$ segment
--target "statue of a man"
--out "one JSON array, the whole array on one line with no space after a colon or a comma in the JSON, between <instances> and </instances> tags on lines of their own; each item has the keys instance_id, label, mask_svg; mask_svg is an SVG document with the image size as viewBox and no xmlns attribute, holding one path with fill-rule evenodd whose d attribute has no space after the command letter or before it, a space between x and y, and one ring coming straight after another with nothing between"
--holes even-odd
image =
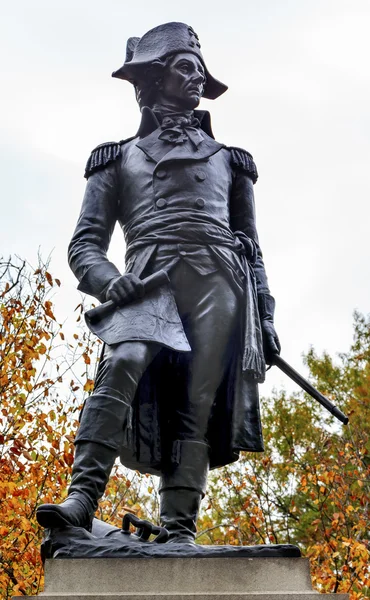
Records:
<instances>
[{"instance_id":1,"label":"statue of a man","mask_svg":"<svg viewBox=\"0 0 370 600\"><path fill-rule=\"evenodd\" d=\"M69 264L79 280L79 289L105 302L110 299L118 306L130 300L139 306L145 302L142 279L164 268L169 274L171 288L191 352L178 352L156 335L156 318L162 329L170 326L170 315L153 315L146 321L146 316L128 340L104 346L93 393L86 401L75 443L76 451L68 498L60 505L45 504L38 508L38 522L48 528L75 526L90 529L99 498L103 495L115 459L120 455L123 465L160 476L160 523L168 529L171 542L194 542L200 502L205 493L208 470L237 460L240 451L263 451L257 384L264 380L265 360L281 349L273 324L274 300L270 294L256 230L253 185L257 179L256 167L249 152L214 141L209 112L196 110L202 96L214 100L228 89L209 73L202 55L199 40L192 27L174 21L152 29L141 38L129 38L125 65L112 75L133 83L143 119L136 135L119 143L104 143L93 151L86 168L87 187L80 217L69 248ZM122 227L127 247L125 275L106 256L116 222Z\"/></svg>"}]
</instances>

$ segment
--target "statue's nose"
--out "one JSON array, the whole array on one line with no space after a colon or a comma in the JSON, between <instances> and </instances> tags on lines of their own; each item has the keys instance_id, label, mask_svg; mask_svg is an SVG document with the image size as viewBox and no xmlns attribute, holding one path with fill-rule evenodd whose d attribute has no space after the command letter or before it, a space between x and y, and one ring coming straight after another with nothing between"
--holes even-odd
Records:
<instances>
[{"instance_id":1,"label":"statue's nose","mask_svg":"<svg viewBox=\"0 0 370 600\"><path fill-rule=\"evenodd\" d=\"M198 71L196 71L195 73L194 71L193 81L198 84L206 82L205 81L205 77L202 72Z\"/></svg>"}]
</instances>

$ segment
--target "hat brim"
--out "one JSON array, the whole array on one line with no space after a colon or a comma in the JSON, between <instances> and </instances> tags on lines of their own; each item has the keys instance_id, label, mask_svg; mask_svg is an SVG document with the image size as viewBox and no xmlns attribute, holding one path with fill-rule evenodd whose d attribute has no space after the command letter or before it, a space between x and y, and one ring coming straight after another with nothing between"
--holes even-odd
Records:
<instances>
[{"instance_id":1,"label":"hat brim","mask_svg":"<svg viewBox=\"0 0 370 600\"><path fill-rule=\"evenodd\" d=\"M205 65L204 65L206 77L206 82L204 90L203 97L209 99L215 99L222 95L229 87L213 77L209 72ZM112 77L128 81L132 83L135 79L135 74L137 74L139 69L149 64L150 63L136 62L137 63L132 62L128 64L125 64L119 69L112 73Z\"/></svg>"}]
</instances>

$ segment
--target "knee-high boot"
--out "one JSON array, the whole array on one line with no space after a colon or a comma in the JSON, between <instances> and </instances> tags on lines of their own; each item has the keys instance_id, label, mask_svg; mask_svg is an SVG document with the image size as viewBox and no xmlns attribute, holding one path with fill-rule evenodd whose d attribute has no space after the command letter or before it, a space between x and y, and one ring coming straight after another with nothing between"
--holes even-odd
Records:
<instances>
[{"instance_id":1,"label":"knee-high boot","mask_svg":"<svg viewBox=\"0 0 370 600\"><path fill-rule=\"evenodd\" d=\"M68 492L68 498L60 504L43 504L37 508L37 519L40 525L46 528L64 528L68 526L82 527L91 532L92 521L98 505L98 501L103 495L118 451L95 442L81 442L76 445L75 457L73 466L71 483Z\"/></svg>"},{"instance_id":2,"label":"knee-high boot","mask_svg":"<svg viewBox=\"0 0 370 600\"><path fill-rule=\"evenodd\" d=\"M172 464L162 476L160 482L160 512L161 524L169 531L170 537L169 541L179 543L194 543L196 531L196 522L198 517L201 500L205 496L209 463L209 448L205 443L193 441L175 441Z\"/></svg>"},{"instance_id":3,"label":"knee-high boot","mask_svg":"<svg viewBox=\"0 0 370 600\"><path fill-rule=\"evenodd\" d=\"M48 528L64 528L68 526L82 527L91 530L92 521L100 499L104 493L114 462L121 449L127 429L130 425L130 407L119 398L113 397L111 390L104 390L100 393L94 393L87 401L82 413L81 422L75 441L76 449L72 472L72 477L67 499L60 504L43 504L37 508L37 519L41 526Z\"/></svg>"}]
</instances>

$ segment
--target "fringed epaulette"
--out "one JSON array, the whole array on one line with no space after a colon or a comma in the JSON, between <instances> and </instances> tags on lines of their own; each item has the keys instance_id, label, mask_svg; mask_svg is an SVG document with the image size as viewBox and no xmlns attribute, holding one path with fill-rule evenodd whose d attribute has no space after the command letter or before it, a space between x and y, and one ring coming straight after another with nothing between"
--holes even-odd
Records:
<instances>
[{"instance_id":1,"label":"fringed epaulette","mask_svg":"<svg viewBox=\"0 0 370 600\"><path fill-rule=\"evenodd\" d=\"M258 178L258 174L257 169L252 156L250 153L243 149L235 147L229 147L231 154L231 165L236 168L241 170L245 172L252 180L255 184Z\"/></svg>"},{"instance_id":2,"label":"fringed epaulette","mask_svg":"<svg viewBox=\"0 0 370 600\"><path fill-rule=\"evenodd\" d=\"M86 165L84 177L88 179L91 174L97 171L106 167L110 163L116 160L121 154L121 147L120 143L112 142L108 142L100 145L95 148L91 153Z\"/></svg>"}]
</instances>

